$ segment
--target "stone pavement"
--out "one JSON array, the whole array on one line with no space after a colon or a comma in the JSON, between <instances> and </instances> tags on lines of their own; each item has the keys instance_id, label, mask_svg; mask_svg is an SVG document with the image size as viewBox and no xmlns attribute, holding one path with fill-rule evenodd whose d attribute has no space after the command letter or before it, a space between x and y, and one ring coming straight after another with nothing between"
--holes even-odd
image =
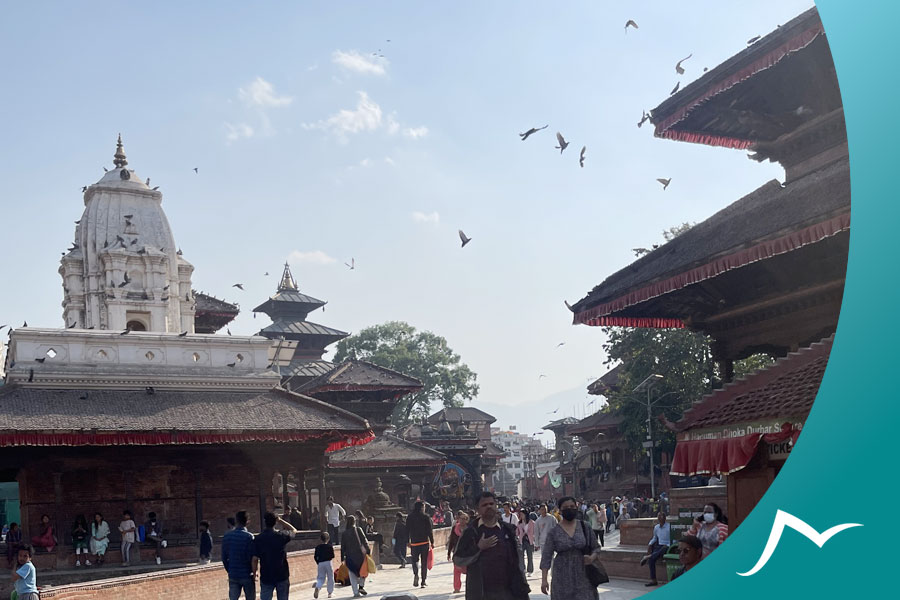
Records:
<instances>
[{"instance_id":1,"label":"stone pavement","mask_svg":"<svg viewBox=\"0 0 900 600\"><path fill-rule=\"evenodd\" d=\"M389 593L410 592L422 600L464 600L464 593L452 594L453 585L452 564L445 560L445 555L435 559L434 569L429 572L426 588L412 589L412 569L408 566L400 570L397 565L387 565L375 575L367 579L366 589L369 593L367 599L378 600ZM643 595L651 589L644 586L645 582L620 579L612 579L609 583L599 587L600 600L628 600ZM531 589L530 600L548 600L548 596L541 594L540 589L541 576L538 567L540 553L535 552L535 573L527 579ZM291 598L312 598L311 583L292 585ZM345 587L336 586L333 598L342 600L353 597L349 586ZM327 589L320 593L320 599L327 598Z\"/></svg>"}]
</instances>

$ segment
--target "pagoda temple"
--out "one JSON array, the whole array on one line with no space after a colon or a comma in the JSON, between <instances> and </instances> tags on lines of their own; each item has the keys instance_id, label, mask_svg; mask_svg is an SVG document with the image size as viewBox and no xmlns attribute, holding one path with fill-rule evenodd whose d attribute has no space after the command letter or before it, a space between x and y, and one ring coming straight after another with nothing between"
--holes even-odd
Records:
<instances>
[{"instance_id":1,"label":"pagoda temple","mask_svg":"<svg viewBox=\"0 0 900 600\"><path fill-rule=\"evenodd\" d=\"M752 159L777 161L785 168L785 183L772 180L609 277L571 307L575 325L686 328L711 336L712 350L726 384L734 379L733 361L758 353L780 358L773 367L700 399L673 428L679 433L671 474L685 476L718 472L726 475L730 526L738 525L767 490L796 441L821 380L838 323L847 262L850 232L850 167L842 101L828 42L816 8L811 8L673 94L651 112L657 138L751 151Z\"/></svg>"},{"instance_id":2,"label":"pagoda temple","mask_svg":"<svg viewBox=\"0 0 900 600\"><path fill-rule=\"evenodd\" d=\"M276 294L252 310L267 314L273 322L258 333L262 336L274 340L285 340L294 349L288 364L284 367L276 365L284 383L291 389L328 372L335 366L322 358L328 346L348 336L348 333L311 322L307 318L310 313L325 306L327 302L301 293L288 264L286 263Z\"/></svg>"}]
</instances>

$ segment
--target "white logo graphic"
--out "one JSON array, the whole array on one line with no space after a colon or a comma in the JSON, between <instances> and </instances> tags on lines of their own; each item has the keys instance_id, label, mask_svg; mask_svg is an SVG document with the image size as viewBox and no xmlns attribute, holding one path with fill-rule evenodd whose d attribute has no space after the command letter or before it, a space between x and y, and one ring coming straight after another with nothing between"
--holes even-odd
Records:
<instances>
[{"instance_id":1,"label":"white logo graphic","mask_svg":"<svg viewBox=\"0 0 900 600\"><path fill-rule=\"evenodd\" d=\"M754 567L748 572L736 574L743 576L749 576L753 575L763 568L777 547L785 527L789 527L802 534L821 548L832 537L843 530L855 527L861 527L863 524L849 523L837 525L821 533L802 520L782 510L778 510L766 545L760 558Z\"/></svg>"}]
</instances>

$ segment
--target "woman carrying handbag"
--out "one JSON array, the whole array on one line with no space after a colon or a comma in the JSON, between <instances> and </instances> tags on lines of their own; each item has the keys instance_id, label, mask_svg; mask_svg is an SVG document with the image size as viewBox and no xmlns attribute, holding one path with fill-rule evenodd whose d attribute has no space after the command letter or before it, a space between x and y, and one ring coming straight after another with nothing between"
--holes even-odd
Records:
<instances>
[{"instance_id":1,"label":"woman carrying handbag","mask_svg":"<svg viewBox=\"0 0 900 600\"><path fill-rule=\"evenodd\" d=\"M346 520L346 529L340 538L341 558L347 567L354 599L368 594L364 588L365 575L360 572L365 568L365 572L368 573L368 558L370 551L364 532L359 528L353 515L347 515Z\"/></svg>"},{"instance_id":2,"label":"woman carrying handbag","mask_svg":"<svg viewBox=\"0 0 900 600\"><path fill-rule=\"evenodd\" d=\"M597 539L586 525L577 519L578 511L575 499L571 497L563 497L558 503L563 520L550 531L542 545L542 554L540 566L542 573L541 591L545 594L550 594L551 600L598 600L599 596L597 587L605 578L605 572L599 565L599 545ZM552 563L552 591L548 578Z\"/></svg>"}]
</instances>

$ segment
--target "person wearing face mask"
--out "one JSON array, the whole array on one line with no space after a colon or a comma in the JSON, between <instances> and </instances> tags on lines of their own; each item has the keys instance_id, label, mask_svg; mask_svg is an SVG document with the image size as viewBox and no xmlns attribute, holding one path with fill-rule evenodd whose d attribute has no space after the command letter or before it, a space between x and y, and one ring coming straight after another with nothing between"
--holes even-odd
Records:
<instances>
[{"instance_id":1,"label":"person wearing face mask","mask_svg":"<svg viewBox=\"0 0 900 600\"><path fill-rule=\"evenodd\" d=\"M598 589L591 584L585 572L585 566L599 561L599 553L600 549L597 538L583 522L578 520L578 507L573 497L563 497L558 502L563 520L548 534L542 545L542 553L540 566L542 573L541 593L550 594L551 600L599 600ZM552 565L552 590L548 577Z\"/></svg>"},{"instance_id":2,"label":"person wearing face mask","mask_svg":"<svg viewBox=\"0 0 900 600\"><path fill-rule=\"evenodd\" d=\"M692 526L685 534L695 536L700 539L703 547L702 558L706 557L722 543L728 536L728 530L727 519L722 512L721 508L716 503L708 503L704 508L702 516L697 518Z\"/></svg>"}]
</instances>

